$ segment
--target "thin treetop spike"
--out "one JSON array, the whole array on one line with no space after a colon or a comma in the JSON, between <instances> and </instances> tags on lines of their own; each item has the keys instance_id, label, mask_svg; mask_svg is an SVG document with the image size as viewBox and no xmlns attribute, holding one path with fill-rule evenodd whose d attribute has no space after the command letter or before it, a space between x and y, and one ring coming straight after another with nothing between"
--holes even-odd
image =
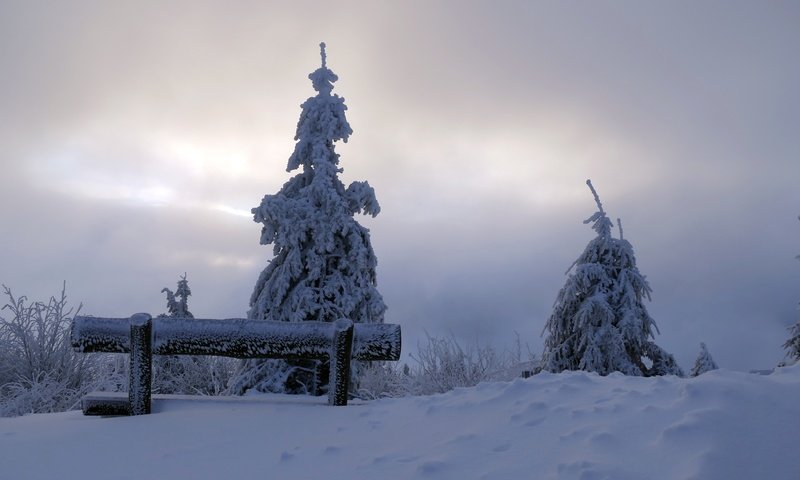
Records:
<instances>
[{"instance_id":1,"label":"thin treetop spike","mask_svg":"<svg viewBox=\"0 0 800 480\"><path fill-rule=\"evenodd\" d=\"M604 211L598 195L595 189L592 184L590 179L587 179L586 183L590 189L593 195L600 212L604 214L605 213Z\"/></svg>"},{"instance_id":2,"label":"thin treetop spike","mask_svg":"<svg viewBox=\"0 0 800 480\"><path fill-rule=\"evenodd\" d=\"M623 228L621 220L621 218L617 218L617 224L619 231L619 236L620 240L624 239L623 232Z\"/></svg>"},{"instance_id":3,"label":"thin treetop spike","mask_svg":"<svg viewBox=\"0 0 800 480\"><path fill-rule=\"evenodd\" d=\"M321 62L322 68L326 68L326 51L325 53L326 44L323 42L320 43L320 48Z\"/></svg>"}]
</instances>

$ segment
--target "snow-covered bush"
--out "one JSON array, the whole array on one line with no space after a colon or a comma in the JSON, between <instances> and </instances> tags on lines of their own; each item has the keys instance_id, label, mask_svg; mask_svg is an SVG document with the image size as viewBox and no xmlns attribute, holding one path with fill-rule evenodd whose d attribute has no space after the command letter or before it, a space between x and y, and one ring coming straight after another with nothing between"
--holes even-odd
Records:
<instances>
[{"instance_id":1,"label":"snow-covered bush","mask_svg":"<svg viewBox=\"0 0 800 480\"><path fill-rule=\"evenodd\" d=\"M201 395L221 395L226 393L228 383L236 369L236 361L228 358L215 356L154 356L153 393Z\"/></svg>"},{"instance_id":2,"label":"snow-covered bush","mask_svg":"<svg viewBox=\"0 0 800 480\"><path fill-rule=\"evenodd\" d=\"M464 346L452 335L445 337L432 337L426 333L426 341L417 345L417 353L410 356L415 365L400 364L395 362L376 362L364 368L364 372L358 383L357 394L360 398L368 399L414 395L427 395L446 392L458 387L470 387L486 381L508 381L518 377L525 371L533 371L539 362L529 348L524 354L518 335L514 349L499 351L490 344L481 344L477 340Z\"/></svg>"},{"instance_id":3,"label":"snow-covered bush","mask_svg":"<svg viewBox=\"0 0 800 480\"><path fill-rule=\"evenodd\" d=\"M386 397L400 397L413 395L415 390L415 379L412 375L408 365L397 362L370 362L363 366L355 394L358 398L369 400Z\"/></svg>"},{"instance_id":4,"label":"snow-covered bush","mask_svg":"<svg viewBox=\"0 0 800 480\"><path fill-rule=\"evenodd\" d=\"M701 349L689 376L695 377L709 371L718 369L719 368L707 349L706 344L701 342L700 345Z\"/></svg>"},{"instance_id":5,"label":"snow-covered bush","mask_svg":"<svg viewBox=\"0 0 800 480\"><path fill-rule=\"evenodd\" d=\"M553 372L568 370L592 371L604 375L617 371L625 374L647 376L672 374L683 375L673 356L651 341L657 329L644 304L645 299L650 300L651 288L637 267L632 245L624 239L620 224L620 238L613 238L611 231L613 224L606 214L591 182L586 180L599 210L583 223L590 223L597 234L570 268L571 273L556 299L553 311L544 329L548 334L543 355L543 369Z\"/></svg>"},{"instance_id":6,"label":"snow-covered bush","mask_svg":"<svg viewBox=\"0 0 800 480\"><path fill-rule=\"evenodd\" d=\"M428 394L445 392L457 387L469 387L490 379L493 374L506 370L501 357L490 345L481 345L477 341L464 347L456 341L453 336L440 338L432 337L426 334L426 343L418 345L418 352L410 356L417 364L417 394Z\"/></svg>"},{"instance_id":7,"label":"snow-covered bush","mask_svg":"<svg viewBox=\"0 0 800 480\"><path fill-rule=\"evenodd\" d=\"M347 189L337 175L342 172L333 144L340 140L346 142L353 131L346 120L344 99L331 92L338 77L326 67L325 44L321 44L322 66L309 75L317 95L304 101L295 137L296 145L288 161L287 172L303 167L302 171L293 177L275 194L265 196L258 207L253 208L254 221L262 224L260 244L273 244L274 257L258 278L250 300L249 318L278 321L332 321L346 317L354 322L382 323L386 307L376 287L376 258L371 245L369 231L353 218L356 212L376 216L381 211L372 187L366 182L353 182ZM327 380L318 373L326 368L317 362L276 360L246 360L230 389L232 393L241 394L248 390L296 393L322 393ZM354 379L359 376L355 368Z\"/></svg>"},{"instance_id":8,"label":"snow-covered bush","mask_svg":"<svg viewBox=\"0 0 800 480\"><path fill-rule=\"evenodd\" d=\"M87 355L73 351L69 339L72 316L80 311L80 305L75 309L69 308L64 284L60 296L50 298L47 302L39 301L30 302L25 296L15 296L10 288L2 285L7 301L0 316L0 416L12 416L30 413L42 413L68 410L75 407L81 396L100 382L98 360L102 357Z\"/></svg>"}]
</instances>

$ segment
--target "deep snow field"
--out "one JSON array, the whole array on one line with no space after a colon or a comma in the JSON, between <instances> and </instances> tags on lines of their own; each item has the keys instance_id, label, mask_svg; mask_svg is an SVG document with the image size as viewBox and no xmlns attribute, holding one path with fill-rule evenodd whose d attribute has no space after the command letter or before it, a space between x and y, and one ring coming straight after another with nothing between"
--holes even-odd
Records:
<instances>
[{"instance_id":1,"label":"deep snow field","mask_svg":"<svg viewBox=\"0 0 800 480\"><path fill-rule=\"evenodd\" d=\"M540 375L507 383L489 383L440 395L352 403L346 407L327 407L324 398L265 395L231 399L172 397L153 401L153 415L136 417L84 417L79 411L0 419L0 478L7 480L38 479L318 479L378 480L423 478L446 479L741 479L800 480L800 366L782 368L767 376L718 369L689 380L675 377L641 378L615 374L605 377L580 372Z\"/></svg>"}]
</instances>

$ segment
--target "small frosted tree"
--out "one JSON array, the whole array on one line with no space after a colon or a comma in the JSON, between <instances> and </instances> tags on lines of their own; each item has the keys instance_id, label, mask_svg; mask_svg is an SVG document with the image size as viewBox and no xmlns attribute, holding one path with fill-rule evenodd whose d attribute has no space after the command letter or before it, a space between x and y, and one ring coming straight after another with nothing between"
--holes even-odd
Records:
<instances>
[{"instance_id":1,"label":"small frosted tree","mask_svg":"<svg viewBox=\"0 0 800 480\"><path fill-rule=\"evenodd\" d=\"M354 219L354 214L361 213L376 216L380 209L373 190L367 182L353 182L346 189L337 175L342 172L333 144L340 140L346 142L353 131L346 120L344 99L331 93L337 77L326 65L325 43L321 45L321 67L308 76L318 94L303 103L295 138L297 142L288 162L287 171L302 169L275 194L265 196L259 206L252 209L255 221L262 224L260 244L273 244L273 258L258 278L250 300L249 318L277 321L334 321L340 318L348 318L355 322L382 323L386 307L376 287L376 258L371 245L369 231ZM304 393L322 393L326 383L324 367L315 363L278 360L248 360L230 389L232 393L241 394L250 389L271 392Z\"/></svg>"},{"instance_id":2,"label":"small frosted tree","mask_svg":"<svg viewBox=\"0 0 800 480\"><path fill-rule=\"evenodd\" d=\"M169 288L163 288L161 293L166 293L167 297L167 307L169 317L190 318L195 318L188 309L188 297L191 296L191 291L186 276L185 272L178 282L176 291L172 292Z\"/></svg>"},{"instance_id":3,"label":"small frosted tree","mask_svg":"<svg viewBox=\"0 0 800 480\"><path fill-rule=\"evenodd\" d=\"M153 389L156 393L177 394L191 393L185 391L181 386L184 382L187 370L195 363L195 358L174 356L156 356L153 362ZM183 318L194 318L188 307L188 298L191 293L185 272L180 278L175 292L165 286L161 292L166 293L167 309L168 314L161 314L160 317Z\"/></svg>"},{"instance_id":4,"label":"small frosted tree","mask_svg":"<svg viewBox=\"0 0 800 480\"><path fill-rule=\"evenodd\" d=\"M695 377L709 371L718 369L719 368L707 349L706 344L701 342L700 345L701 349L689 376Z\"/></svg>"},{"instance_id":5,"label":"small frosted tree","mask_svg":"<svg viewBox=\"0 0 800 480\"><path fill-rule=\"evenodd\" d=\"M581 370L596 372L604 376L615 371L628 375L648 376L672 374L683 375L681 370L672 356L651 341L658 328L644 306L644 300L650 300L651 288L637 267L632 245L624 239L620 224L620 239L612 236L613 223L607 216L591 181L586 180L599 210L583 223L590 224L597 234L567 272L570 276L558 294L553 311L544 328L547 334L541 368L548 371Z\"/></svg>"},{"instance_id":6,"label":"small frosted tree","mask_svg":"<svg viewBox=\"0 0 800 480\"><path fill-rule=\"evenodd\" d=\"M154 367L153 388L155 393L176 394L187 394L218 395L225 391L233 370L232 360L226 358L209 356L195 356L173 355L171 356L155 356L153 362ZM185 272L179 279L175 293L166 287L161 291L167 295L167 313L158 317L193 319L194 315L188 310L188 297L192 295Z\"/></svg>"}]
</instances>

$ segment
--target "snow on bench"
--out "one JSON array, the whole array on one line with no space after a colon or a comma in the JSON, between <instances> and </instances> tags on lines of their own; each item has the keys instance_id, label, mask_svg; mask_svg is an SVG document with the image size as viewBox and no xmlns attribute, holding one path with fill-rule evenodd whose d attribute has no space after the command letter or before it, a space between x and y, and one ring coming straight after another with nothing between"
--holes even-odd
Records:
<instances>
[{"instance_id":1,"label":"snow on bench","mask_svg":"<svg viewBox=\"0 0 800 480\"><path fill-rule=\"evenodd\" d=\"M395 361L399 359L401 348L401 330L398 324L354 324L350 319L340 319L334 322L279 322L236 318L230 319L194 319L163 317L152 318L148 313L138 313L129 318L107 318L76 315L72 322L71 339L73 348L80 352L114 352L130 354L130 381L128 398L99 392L87 395L81 403L85 415L137 415L151 413L152 355L213 355L240 358L329 359L332 379L327 399L330 405L346 405L351 360L370 361Z\"/></svg>"}]
</instances>

